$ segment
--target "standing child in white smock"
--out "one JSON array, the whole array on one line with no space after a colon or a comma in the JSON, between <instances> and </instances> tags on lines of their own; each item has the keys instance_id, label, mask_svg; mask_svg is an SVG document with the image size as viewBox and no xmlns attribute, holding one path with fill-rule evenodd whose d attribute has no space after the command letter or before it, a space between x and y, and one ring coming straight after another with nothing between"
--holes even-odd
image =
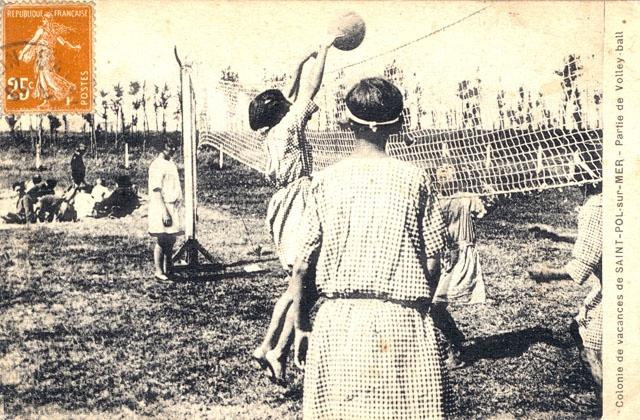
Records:
<instances>
[{"instance_id":1,"label":"standing child in white smock","mask_svg":"<svg viewBox=\"0 0 640 420\"><path fill-rule=\"evenodd\" d=\"M149 168L149 185L148 230L151 236L155 237L157 242L154 248L154 276L159 280L168 280L167 274L171 274L173 248L177 236L183 234L182 219L182 193L177 166L171 159L175 152L175 147L169 141L165 141L161 152L151 164Z\"/></svg>"}]
</instances>

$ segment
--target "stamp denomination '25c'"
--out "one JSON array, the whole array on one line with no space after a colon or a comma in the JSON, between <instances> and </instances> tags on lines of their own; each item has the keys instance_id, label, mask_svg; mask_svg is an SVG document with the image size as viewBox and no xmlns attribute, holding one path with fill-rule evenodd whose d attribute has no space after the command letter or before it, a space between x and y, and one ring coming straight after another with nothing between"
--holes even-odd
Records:
<instances>
[{"instance_id":1,"label":"stamp denomination '25c'","mask_svg":"<svg viewBox=\"0 0 640 420\"><path fill-rule=\"evenodd\" d=\"M3 52L4 74L3 109L4 113L93 112L94 91L93 84L93 5L86 3L52 3L34 4L6 4L3 9Z\"/></svg>"}]
</instances>

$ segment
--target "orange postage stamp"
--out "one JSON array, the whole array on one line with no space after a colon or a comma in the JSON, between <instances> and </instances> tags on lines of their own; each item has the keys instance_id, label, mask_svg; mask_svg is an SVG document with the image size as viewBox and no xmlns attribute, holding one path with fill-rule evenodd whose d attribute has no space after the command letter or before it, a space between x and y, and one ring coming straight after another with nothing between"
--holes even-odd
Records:
<instances>
[{"instance_id":1,"label":"orange postage stamp","mask_svg":"<svg viewBox=\"0 0 640 420\"><path fill-rule=\"evenodd\" d=\"M44 2L40 3L6 3L2 10L3 56L3 113L8 114L33 113L77 113L92 112L94 99L93 66L93 38L94 12L92 3L78 2Z\"/></svg>"}]
</instances>

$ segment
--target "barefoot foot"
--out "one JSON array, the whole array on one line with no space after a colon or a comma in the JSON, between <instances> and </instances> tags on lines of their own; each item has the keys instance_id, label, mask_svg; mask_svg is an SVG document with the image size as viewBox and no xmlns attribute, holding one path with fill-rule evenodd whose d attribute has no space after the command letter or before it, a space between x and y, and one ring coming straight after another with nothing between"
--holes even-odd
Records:
<instances>
[{"instance_id":1,"label":"barefoot foot","mask_svg":"<svg viewBox=\"0 0 640 420\"><path fill-rule=\"evenodd\" d=\"M265 358L268 364L268 366L271 375L270 380L274 383L282 385L285 383L285 369L286 357L278 355L273 349L265 353Z\"/></svg>"},{"instance_id":2,"label":"barefoot foot","mask_svg":"<svg viewBox=\"0 0 640 420\"><path fill-rule=\"evenodd\" d=\"M261 347L257 347L254 351L251 356L252 359L256 365L256 367L260 369L260 370L264 370L268 368L268 363L265 357L266 353L266 351Z\"/></svg>"}]
</instances>

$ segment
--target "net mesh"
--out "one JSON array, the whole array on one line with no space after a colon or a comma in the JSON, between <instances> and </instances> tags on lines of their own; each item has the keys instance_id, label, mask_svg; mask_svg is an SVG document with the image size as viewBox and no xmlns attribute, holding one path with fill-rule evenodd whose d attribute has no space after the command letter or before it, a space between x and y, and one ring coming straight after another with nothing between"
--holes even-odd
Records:
<instances>
[{"instance_id":1,"label":"net mesh","mask_svg":"<svg viewBox=\"0 0 640 420\"><path fill-rule=\"evenodd\" d=\"M327 71L316 99L320 109L307 125L306 137L311 146L314 172L331 165L351 153L355 142L351 132L341 128L345 117L345 97L350 86L364 77L383 76L401 89L404 97L403 128L400 134L390 138L387 147L388 154L426 169L440 189L451 188L473 195L493 193L503 194L561 187L599 181L602 177L601 78L599 72L602 59L594 54L567 53L557 60L540 63L536 69L536 81L523 74L524 80L518 80L517 74L501 74L494 62L474 59L474 70L465 64L464 50L458 59L429 56L432 42L441 42L450 29L441 28L431 34L439 33L439 39L427 36L389 51L347 66ZM199 144L208 144L220 149L226 154L256 170L263 172L267 165L261 135L249 129L247 109L252 98L265 89L282 87L291 80L289 75L265 76L261 84L244 84L237 74L227 68L214 88L197 89L199 112L198 124ZM528 67L525 56L522 66ZM441 180L456 180L446 184Z\"/></svg>"}]
</instances>

